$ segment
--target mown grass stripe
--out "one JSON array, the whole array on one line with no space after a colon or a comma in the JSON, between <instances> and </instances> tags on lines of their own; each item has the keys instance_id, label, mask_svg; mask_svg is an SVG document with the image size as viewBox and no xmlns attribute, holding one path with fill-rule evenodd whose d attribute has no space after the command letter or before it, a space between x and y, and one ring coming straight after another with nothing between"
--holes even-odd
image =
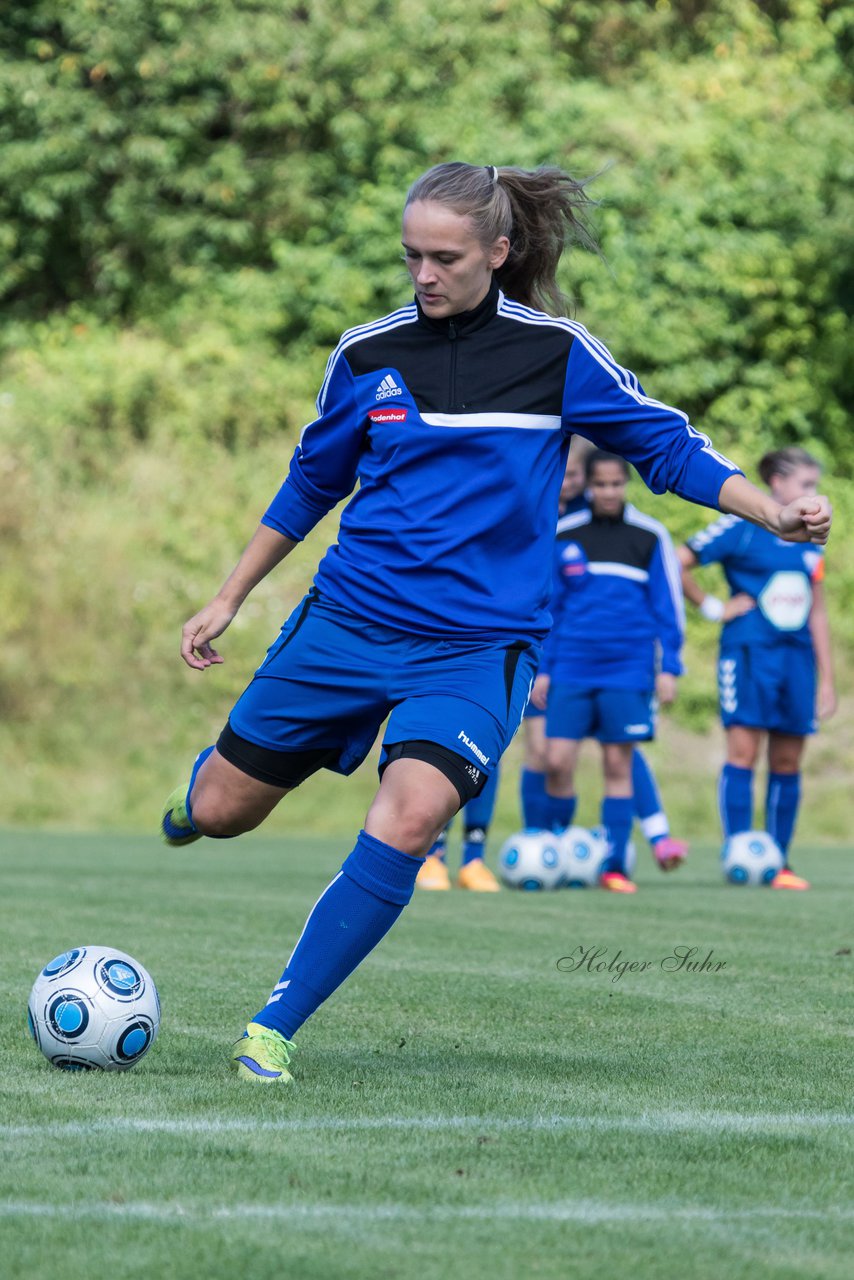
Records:
<instances>
[{"instance_id":1,"label":"mown grass stripe","mask_svg":"<svg viewBox=\"0 0 854 1280\"><path fill-rule=\"evenodd\" d=\"M676 1112L647 1112L636 1115L541 1116L523 1117L477 1116L408 1116L287 1118L279 1120L264 1120L248 1117L162 1118L116 1117L85 1121L53 1122L0 1126L0 1139L31 1138L62 1138L123 1133L158 1133L182 1135L201 1135L281 1132L288 1133L320 1131L454 1131L487 1130L503 1132L621 1131L654 1133L691 1132L775 1133L854 1126L854 1113L770 1113L754 1114L682 1111Z\"/></svg>"},{"instance_id":2,"label":"mown grass stripe","mask_svg":"<svg viewBox=\"0 0 854 1280\"><path fill-rule=\"evenodd\" d=\"M801 1209L770 1205L749 1206L745 1208L654 1204L617 1204L594 1200L571 1200L546 1203L497 1202L492 1204L415 1206L401 1203L371 1204L251 1204L196 1206L171 1203L66 1203L8 1202L0 1205L0 1218L14 1218L130 1220L188 1223L250 1220L278 1220L343 1226L409 1222L422 1224L460 1221L609 1222L643 1223L648 1222L722 1222L785 1219L846 1222L854 1219L854 1209Z\"/></svg>"}]
</instances>

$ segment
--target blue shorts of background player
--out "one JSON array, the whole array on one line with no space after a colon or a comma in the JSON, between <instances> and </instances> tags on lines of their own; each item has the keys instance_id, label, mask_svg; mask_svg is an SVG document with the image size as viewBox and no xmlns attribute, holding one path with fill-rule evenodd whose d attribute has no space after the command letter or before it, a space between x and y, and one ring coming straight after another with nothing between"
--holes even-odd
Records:
<instances>
[{"instance_id":1,"label":"blue shorts of background player","mask_svg":"<svg viewBox=\"0 0 854 1280\"><path fill-rule=\"evenodd\" d=\"M816 699L816 670L814 653L811 647L781 642L773 646L745 645L721 645L718 664L718 688L721 719L724 727L742 726L784 735L807 736L817 732Z\"/></svg>"},{"instance_id":2,"label":"blue shorts of background player","mask_svg":"<svg viewBox=\"0 0 854 1280\"><path fill-rule=\"evenodd\" d=\"M641 742L653 739L655 732L655 695L653 689L645 690L600 688L594 689L553 681L550 689L546 718L546 737L577 740L593 738L601 742Z\"/></svg>"}]
</instances>

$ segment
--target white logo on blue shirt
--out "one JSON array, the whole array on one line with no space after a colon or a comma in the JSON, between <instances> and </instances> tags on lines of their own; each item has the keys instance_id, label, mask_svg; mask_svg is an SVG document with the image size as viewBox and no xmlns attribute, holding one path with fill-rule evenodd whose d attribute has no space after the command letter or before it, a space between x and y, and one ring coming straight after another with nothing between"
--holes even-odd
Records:
<instances>
[{"instance_id":1,"label":"white logo on blue shirt","mask_svg":"<svg viewBox=\"0 0 854 1280\"><path fill-rule=\"evenodd\" d=\"M385 376L377 388L375 396L377 401L396 396L400 396L404 393L390 374Z\"/></svg>"}]
</instances>

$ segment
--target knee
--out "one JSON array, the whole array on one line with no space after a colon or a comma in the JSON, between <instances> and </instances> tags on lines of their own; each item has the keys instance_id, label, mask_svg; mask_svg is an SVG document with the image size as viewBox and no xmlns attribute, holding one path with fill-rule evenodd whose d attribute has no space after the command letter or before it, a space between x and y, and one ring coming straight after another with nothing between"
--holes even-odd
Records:
<instances>
[{"instance_id":1,"label":"knee","mask_svg":"<svg viewBox=\"0 0 854 1280\"><path fill-rule=\"evenodd\" d=\"M201 834L211 837L227 837L240 835L258 825L258 822L247 822L245 815L234 812L215 791L205 790L198 797L194 794L191 801L192 819L196 828Z\"/></svg>"},{"instance_id":2,"label":"knee","mask_svg":"<svg viewBox=\"0 0 854 1280\"><path fill-rule=\"evenodd\" d=\"M572 786L574 781L574 762L571 754L557 746L548 746L545 755L545 771L549 783L556 784L566 787Z\"/></svg>"},{"instance_id":3,"label":"knee","mask_svg":"<svg viewBox=\"0 0 854 1280\"><path fill-rule=\"evenodd\" d=\"M402 852L415 856L423 856L435 842L447 822L443 815L438 818L434 806L420 803L415 796L409 798L405 804L390 803L384 797L378 796L368 813L365 823L365 831Z\"/></svg>"}]
</instances>

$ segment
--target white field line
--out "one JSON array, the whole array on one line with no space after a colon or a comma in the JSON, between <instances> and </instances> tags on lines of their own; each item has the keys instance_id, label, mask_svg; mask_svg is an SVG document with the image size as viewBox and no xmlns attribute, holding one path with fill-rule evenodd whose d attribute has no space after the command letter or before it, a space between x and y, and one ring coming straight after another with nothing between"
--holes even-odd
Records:
<instances>
[{"instance_id":1,"label":"white field line","mask_svg":"<svg viewBox=\"0 0 854 1280\"><path fill-rule=\"evenodd\" d=\"M411 1223L422 1225L472 1221L502 1222L515 1221L577 1223L726 1223L784 1219L827 1223L854 1221L854 1209L800 1209L769 1205L738 1208L652 1204L614 1204L597 1200L564 1200L550 1203L499 1202L477 1205L414 1206L400 1203L372 1204L247 1204L204 1206L169 1203L133 1202L122 1204L107 1202L76 1202L67 1204L15 1202L0 1203L0 1218L135 1220L163 1223L216 1223L222 1221L278 1221L346 1230L383 1223Z\"/></svg>"},{"instance_id":2,"label":"white field line","mask_svg":"<svg viewBox=\"0 0 854 1280\"><path fill-rule=\"evenodd\" d=\"M80 1136L157 1133L180 1135L250 1134L265 1133L404 1131L513 1133L630 1132L661 1134L682 1132L715 1134L725 1132L749 1134L799 1132L828 1129L850 1129L854 1124L854 1113L784 1113L746 1114L688 1111L643 1112L636 1115L547 1115L524 1117L462 1116L409 1116L284 1118L279 1120L262 1120L249 1117L147 1118L118 1116L84 1121L34 1123L0 1126L0 1139L69 1138Z\"/></svg>"}]
</instances>

